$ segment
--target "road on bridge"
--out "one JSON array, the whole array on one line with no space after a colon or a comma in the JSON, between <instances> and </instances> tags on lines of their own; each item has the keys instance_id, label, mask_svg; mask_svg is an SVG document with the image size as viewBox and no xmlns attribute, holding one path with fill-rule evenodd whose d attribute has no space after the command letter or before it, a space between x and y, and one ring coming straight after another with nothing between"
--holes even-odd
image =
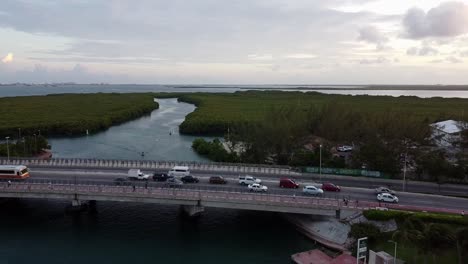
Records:
<instances>
[{"instance_id":1,"label":"road on bridge","mask_svg":"<svg viewBox=\"0 0 468 264\"><path fill-rule=\"evenodd\" d=\"M112 184L115 178L120 177L127 177L127 169L88 169L40 168L31 168L31 179L56 180L65 180L70 181L77 180L81 182L84 181L102 182L102 184ZM468 211L468 199L462 198L406 192L397 192L401 205L444 208L448 209ZM184 184L183 188L187 189L196 188L202 188L208 190L214 190L229 189L234 191L247 192L247 188L239 185L237 175L223 175L229 182L225 185L214 185L208 183L208 178L214 174L218 175L223 173L218 172L214 173L200 172L194 172L193 175L200 178L200 183L188 184ZM341 200L346 198L352 201L359 201L376 202L376 197L373 188L377 186L371 185L372 189L368 188L342 187L342 191L337 193L326 192L323 197ZM285 189L279 188L278 177L259 177L269 189L267 193L300 196L304 195L301 188L297 189ZM315 182L304 180L297 180L301 186L317 184ZM149 186L159 186L165 183L150 181ZM145 182L135 182L135 184L143 186Z\"/></svg>"}]
</instances>

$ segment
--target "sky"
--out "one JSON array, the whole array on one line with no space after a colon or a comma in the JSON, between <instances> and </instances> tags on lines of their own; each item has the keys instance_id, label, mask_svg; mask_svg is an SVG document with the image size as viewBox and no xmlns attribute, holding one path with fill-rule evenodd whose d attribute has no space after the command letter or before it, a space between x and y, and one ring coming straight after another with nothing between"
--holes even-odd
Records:
<instances>
[{"instance_id":1,"label":"sky","mask_svg":"<svg viewBox=\"0 0 468 264\"><path fill-rule=\"evenodd\" d=\"M0 83L24 82L29 83L75 82L81 83L196 84L468 84L468 1L396 0L170 0L2 0L0 4Z\"/></svg>"}]
</instances>

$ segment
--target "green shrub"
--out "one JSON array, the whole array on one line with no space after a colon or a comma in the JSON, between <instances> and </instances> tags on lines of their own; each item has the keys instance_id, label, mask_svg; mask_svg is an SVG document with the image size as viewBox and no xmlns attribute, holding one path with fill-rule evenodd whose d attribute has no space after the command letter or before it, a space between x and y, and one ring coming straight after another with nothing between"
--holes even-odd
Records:
<instances>
[{"instance_id":1,"label":"green shrub","mask_svg":"<svg viewBox=\"0 0 468 264\"><path fill-rule=\"evenodd\" d=\"M356 239L358 239L364 237L368 237L368 241L372 243L373 242L377 240L380 236L380 231L378 227L370 223L356 223L358 224L353 224L351 227L350 236Z\"/></svg>"},{"instance_id":2,"label":"green shrub","mask_svg":"<svg viewBox=\"0 0 468 264\"><path fill-rule=\"evenodd\" d=\"M363 213L366 218L370 220L383 221L394 219L401 222L405 220L410 217L418 219L426 223L454 224L457 225L468 225L468 219L460 215L431 213L419 212L398 211L394 210L385 211L377 210L368 210Z\"/></svg>"}]
</instances>

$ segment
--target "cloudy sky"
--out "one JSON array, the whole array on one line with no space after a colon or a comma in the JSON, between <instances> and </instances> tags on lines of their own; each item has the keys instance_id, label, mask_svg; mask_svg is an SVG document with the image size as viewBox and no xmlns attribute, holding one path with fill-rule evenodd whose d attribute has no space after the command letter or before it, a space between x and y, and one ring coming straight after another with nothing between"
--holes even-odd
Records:
<instances>
[{"instance_id":1,"label":"cloudy sky","mask_svg":"<svg viewBox=\"0 0 468 264\"><path fill-rule=\"evenodd\" d=\"M468 84L468 0L450 2L427 0L137 0L0 0L0 83L19 82L60 82L71 81L80 83L103 82L111 83L200 84Z\"/></svg>"}]
</instances>

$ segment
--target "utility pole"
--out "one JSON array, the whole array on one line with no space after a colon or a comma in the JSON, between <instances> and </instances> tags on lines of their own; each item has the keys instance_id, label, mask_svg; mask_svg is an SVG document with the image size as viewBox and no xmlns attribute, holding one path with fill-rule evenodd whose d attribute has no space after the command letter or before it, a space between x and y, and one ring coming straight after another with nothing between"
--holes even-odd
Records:
<instances>
[{"instance_id":1,"label":"utility pole","mask_svg":"<svg viewBox=\"0 0 468 264\"><path fill-rule=\"evenodd\" d=\"M403 191L406 191L406 175L407 159L407 153L408 151L406 138L404 142L405 148L404 162L403 175Z\"/></svg>"},{"instance_id":2,"label":"utility pole","mask_svg":"<svg viewBox=\"0 0 468 264\"><path fill-rule=\"evenodd\" d=\"M320 155L320 163L319 167L320 165L319 169L320 181L322 181L322 144L320 144L320 153L319 151Z\"/></svg>"},{"instance_id":3,"label":"utility pole","mask_svg":"<svg viewBox=\"0 0 468 264\"><path fill-rule=\"evenodd\" d=\"M9 153L9 141L8 143L9 137L7 137L9 136L5 137L6 138L7 148L7 157L8 163L10 161L9 156L10 156Z\"/></svg>"},{"instance_id":4,"label":"utility pole","mask_svg":"<svg viewBox=\"0 0 468 264\"><path fill-rule=\"evenodd\" d=\"M26 144L24 136L23 138L24 152L24 156L26 156Z\"/></svg>"}]
</instances>

